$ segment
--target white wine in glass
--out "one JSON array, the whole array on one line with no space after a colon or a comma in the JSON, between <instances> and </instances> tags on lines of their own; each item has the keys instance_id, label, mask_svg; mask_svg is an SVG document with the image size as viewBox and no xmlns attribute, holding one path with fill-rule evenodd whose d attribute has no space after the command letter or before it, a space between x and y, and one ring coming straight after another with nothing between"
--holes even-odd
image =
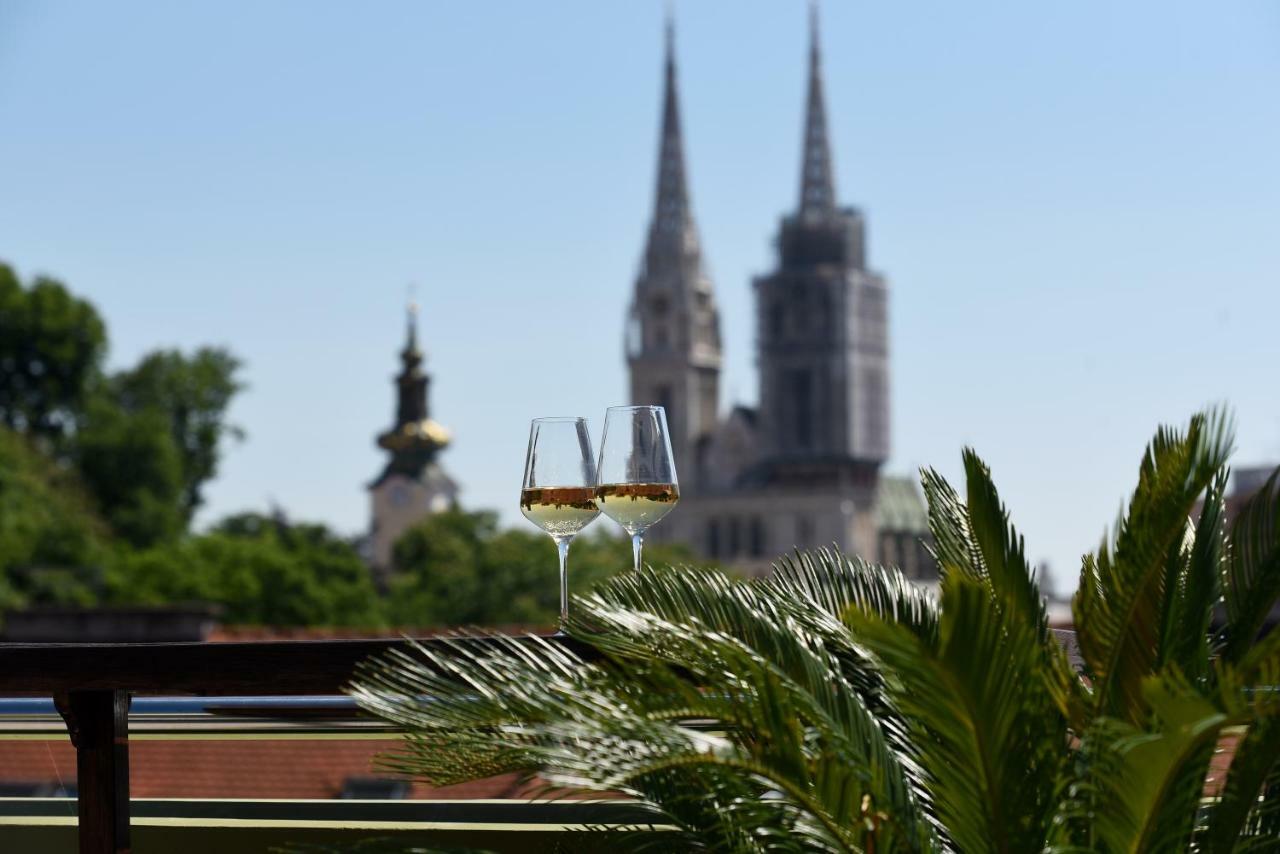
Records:
<instances>
[{"instance_id":1,"label":"white wine in glass","mask_svg":"<svg viewBox=\"0 0 1280 854\"><path fill-rule=\"evenodd\" d=\"M572 538L598 515L599 508L596 502L596 472L586 421L582 418L539 418L532 421L520 501L522 515L553 537L557 547L560 577L560 628L564 627L568 614L567 556Z\"/></svg>"},{"instance_id":2,"label":"white wine in glass","mask_svg":"<svg viewBox=\"0 0 1280 854\"><path fill-rule=\"evenodd\" d=\"M642 564L643 537L646 530L667 515L679 500L679 490L664 409L658 406L611 407L607 412L601 446L596 497L601 510L625 529L632 539L634 567L638 572Z\"/></svg>"}]
</instances>

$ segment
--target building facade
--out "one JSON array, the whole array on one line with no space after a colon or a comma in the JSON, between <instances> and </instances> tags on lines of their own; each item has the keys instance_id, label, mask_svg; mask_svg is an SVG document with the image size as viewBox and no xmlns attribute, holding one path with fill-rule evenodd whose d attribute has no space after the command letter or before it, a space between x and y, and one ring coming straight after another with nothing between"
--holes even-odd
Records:
<instances>
[{"instance_id":1,"label":"building facade","mask_svg":"<svg viewBox=\"0 0 1280 854\"><path fill-rule=\"evenodd\" d=\"M410 305L406 343L401 353L402 368L395 380L397 392L395 420L391 428L378 436L377 445L389 453L388 461L379 476L368 485L371 502L371 523L368 545L369 557L377 579L384 584L393 566L393 548L396 541L405 531L428 515L456 506L459 487L438 462L439 453L449 444L451 436L448 430L429 417L429 376L423 369L424 355L417 342L416 308Z\"/></svg>"},{"instance_id":2,"label":"building facade","mask_svg":"<svg viewBox=\"0 0 1280 854\"><path fill-rule=\"evenodd\" d=\"M668 24L663 104L654 209L629 317L627 347L631 402L666 406L681 485L681 508L649 533L655 539L686 542L707 557L763 571L771 558L791 549L835 545L847 552L900 566L911 576L927 580L937 574L927 550L927 515L913 480L885 477L880 471L890 452L888 290L885 278L868 267L864 218L858 209L838 205L827 122L817 18L812 19L798 204L778 225L776 269L754 281L756 354L759 379L758 408L737 407L719 418L719 377L723 350L713 287L705 271L691 204L683 148L673 40Z\"/></svg>"}]
</instances>

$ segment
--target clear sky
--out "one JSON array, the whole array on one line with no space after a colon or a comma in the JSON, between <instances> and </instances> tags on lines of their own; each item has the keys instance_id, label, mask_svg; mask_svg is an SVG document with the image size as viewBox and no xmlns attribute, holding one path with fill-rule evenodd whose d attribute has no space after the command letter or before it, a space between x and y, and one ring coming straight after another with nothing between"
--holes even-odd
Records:
<instances>
[{"instance_id":1,"label":"clear sky","mask_svg":"<svg viewBox=\"0 0 1280 854\"><path fill-rule=\"evenodd\" d=\"M605 407L625 400L622 325L651 203L660 92L661 2L112 3L0 0L0 255L23 274L52 273L95 302L110 323L112 366L126 365L151 348L225 344L245 359L248 388L232 412L249 439L229 449L202 519L274 503L353 534L368 524L366 485L383 463L372 437L390 424L407 282L418 282L434 413L457 437L443 459L472 507L500 507L512 524L530 416L585 414L598 432ZM1035 558L1049 558L1065 588L1132 486L1141 448L1154 427L1212 401L1229 400L1239 415L1238 463L1280 461L1280 9L1275 2L828 2L822 12L828 102L840 199L867 212L871 261L891 282L895 473L930 464L958 476L960 446L972 443L989 461ZM723 314L727 397L755 400L750 276L768 271L778 216L796 204L806 39L803 2L677 1L679 71L693 203Z\"/></svg>"}]
</instances>

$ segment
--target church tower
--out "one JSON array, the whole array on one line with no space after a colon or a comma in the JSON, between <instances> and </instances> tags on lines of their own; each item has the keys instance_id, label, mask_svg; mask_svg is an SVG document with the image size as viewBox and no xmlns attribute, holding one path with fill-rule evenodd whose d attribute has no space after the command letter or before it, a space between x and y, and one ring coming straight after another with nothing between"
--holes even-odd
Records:
<instances>
[{"instance_id":1,"label":"church tower","mask_svg":"<svg viewBox=\"0 0 1280 854\"><path fill-rule=\"evenodd\" d=\"M698 235L691 208L686 176L676 78L673 25L668 20L666 30L665 83L654 208L628 322L626 349L630 378L630 400L634 405L655 404L665 406L682 492L697 492L704 445L716 426L719 378L722 358L719 318L711 282L704 269Z\"/></svg>"},{"instance_id":2,"label":"church tower","mask_svg":"<svg viewBox=\"0 0 1280 854\"><path fill-rule=\"evenodd\" d=\"M440 467L437 457L450 441L450 432L429 417L428 390L430 377L423 369L424 356L417 342L417 308L411 304L408 310L407 341L401 353L402 370L396 378L397 398L395 421L392 428L378 436L377 445L389 453L389 460L378 478L370 484L372 519L370 538L372 564L379 581L384 582L391 570L394 543L405 531L427 515L451 508L456 503L458 486Z\"/></svg>"},{"instance_id":3,"label":"church tower","mask_svg":"<svg viewBox=\"0 0 1280 854\"><path fill-rule=\"evenodd\" d=\"M808 85L799 199L796 212L782 218L778 240L778 266L772 274L755 280L762 454L764 465L756 473L767 482L801 485L821 481L852 485L874 483L879 466L889 455L889 368L886 282L866 266L863 214L853 207L838 208L826 118L816 9L812 9Z\"/></svg>"}]
</instances>

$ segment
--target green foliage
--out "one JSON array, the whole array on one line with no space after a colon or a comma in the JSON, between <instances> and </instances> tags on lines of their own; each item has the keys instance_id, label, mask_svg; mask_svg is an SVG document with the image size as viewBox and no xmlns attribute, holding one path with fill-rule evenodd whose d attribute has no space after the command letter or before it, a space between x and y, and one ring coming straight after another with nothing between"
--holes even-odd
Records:
<instances>
[{"instance_id":1,"label":"green foliage","mask_svg":"<svg viewBox=\"0 0 1280 854\"><path fill-rule=\"evenodd\" d=\"M1103 542L1095 556L1086 557L1073 609L1080 647L1093 682L1095 710L1139 725L1148 713L1141 684L1166 654L1171 635L1163 631L1162 614L1170 610L1170 598L1180 588L1196 583L1187 575L1190 546L1187 537L1188 519L1196 501L1225 466L1232 444L1231 428L1224 415L1194 415L1185 434L1167 427L1159 430L1148 448L1139 472L1139 483L1111 542Z\"/></svg>"},{"instance_id":2,"label":"green foliage","mask_svg":"<svg viewBox=\"0 0 1280 854\"><path fill-rule=\"evenodd\" d=\"M110 398L128 415L136 417L159 417L166 421L178 453L181 489L179 507L185 525L202 502L202 485L216 475L223 438L240 438L243 432L226 422L226 411L235 395L243 386L237 376L242 363L225 349L202 347L189 356L175 350L154 351L143 358L135 367L111 376L109 383Z\"/></svg>"},{"instance_id":3,"label":"green foliage","mask_svg":"<svg viewBox=\"0 0 1280 854\"><path fill-rule=\"evenodd\" d=\"M182 474L180 456L163 413L153 410L130 413L102 399L92 406L75 441L76 461L83 477L115 534L128 544L140 548L174 540L185 530L186 522L181 509Z\"/></svg>"},{"instance_id":4,"label":"green foliage","mask_svg":"<svg viewBox=\"0 0 1280 854\"><path fill-rule=\"evenodd\" d=\"M578 646L496 636L411 646L364 665L352 693L364 708L406 729L404 748L385 758L385 767L442 785L505 771L540 777L548 787L626 793L648 808L654 824L676 827L677 843L640 834L615 836L613 848L704 851L1223 852L1276 850L1280 824L1280 631L1254 641L1280 590L1276 479L1256 496L1227 533L1223 494L1231 430L1220 412L1157 433L1139 469L1139 482L1113 538L1085 558L1074 606L1085 672L1074 672L1049 623L1024 546L980 458L966 450L964 498L932 470L922 473L942 580L938 597L913 588L899 572L823 551L782 560L768 580L736 581L714 570L672 569L622 573L575 600L568 632ZM1210 761L1225 738L1239 738L1220 799L1205 797ZM1213 608L1225 599L1227 622L1219 636L1209 636Z\"/></svg>"},{"instance_id":5,"label":"green foliage","mask_svg":"<svg viewBox=\"0 0 1280 854\"><path fill-rule=\"evenodd\" d=\"M24 604L83 601L92 594L93 570L104 558L107 529L94 512L74 471L55 463L22 436L0 426L0 607L14 607Z\"/></svg>"},{"instance_id":6,"label":"green foliage","mask_svg":"<svg viewBox=\"0 0 1280 854\"><path fill-rule=\"evenodd\" d=\"M111 563L106 576L108 600L118 603L153 604L201 601L220 605L224 623L274 625L368 626L381 624L379 601L368 571L351 546L318 525L292 525L286 522L247 514L226 519L210 533L140 551L122 550Z\"/></svg>"},{"instance_id":7,"label":"green foliage","mask_svg":"<svg viewBox=\"0 0 1280 854\"><path fill-rule=\"evenodd\" d=\"M101 370L108 343L105 326L92 304L71 294L60 282L39 276L25 289L9 266L0 264L0 424L28 437L54 459L76 465L102 516L123 540L140 548L169 541L185 531L201 501L201 486L216 474L223 439L240 433L226 422L226 409L242 386L237 375L241 363L224 349L202 348L188 356L176 351L157 351L145 356L135 367L107 377Z\"/></svg>"},{"instance_id":8,"label":"green foliage","mask_svg":"<svg viewBox=\"0 0 1280 854\"><path fill-rule=\"evenodd\" d=\"M107 347L106 327L92 305L71 295L63 285L52 278L36 277L26 289L10 267L0 262L0 424L54 446L73 431L88 399L89 386L98 373Z\"/></svg>"},{"instance_id":9,"label":"green foliage","mask_svg":"<svg viewBox=\"0 0 1280 854\"><path fill-rule=\"evenodd\" d=\"M500 625L546 626L554 624L559 609L556 550L550 537L532 530L498 530L496 513L452 510L430 516L401 536L394 548L395 575L387 601L388 615L393 624L411 626ZM571 590L583 591L630 565L630 544L625 539L596 533L577 536L570 547L569 574ZM691 553L681 547L655 545L646 548L646 558L668 562L688 562Z\"/></svg>"}]
</instances>

